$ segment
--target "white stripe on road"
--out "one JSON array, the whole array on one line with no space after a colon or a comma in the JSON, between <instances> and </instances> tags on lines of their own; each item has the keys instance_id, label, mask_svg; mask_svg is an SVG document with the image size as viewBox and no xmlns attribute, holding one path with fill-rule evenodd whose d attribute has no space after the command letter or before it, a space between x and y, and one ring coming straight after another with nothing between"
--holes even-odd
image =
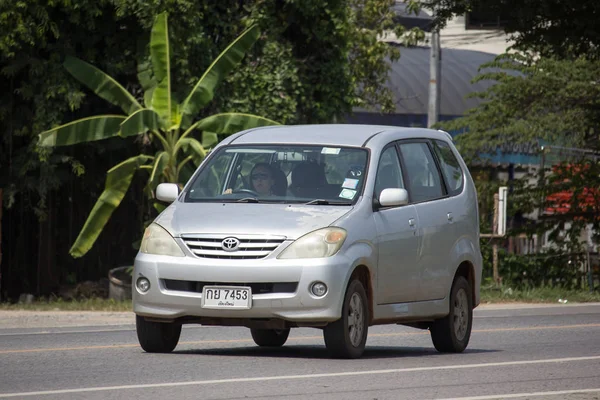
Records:
<instances>
[{"instance_id":1,"label":"white stripe on road","mask_svg":"<svg viewBox=\"0 0 600 400\"><path fill-rule=\"evenodd\" d=\"M593 389L579 389L559 391L539 392L526 393L508 394L489 395L481 396L463 397L457 398L453 398L437 399L440 400L482 400L505 399L526 397L549 396L555 395L553 396L572 394L593 393L600 392L600 388Z\"/></svg>"},{"instance_id":2,"label":"white stripe on road","mask_svg":"<svg viewBox=\"0 0 600 400\"><path fill-rule=\"evenodd\" d=\"M165 383L130 385L98 387L54 390L30 392L12 393L0 394L0 398L49 395L73 393L92 392L125 390L155 388L191 386L251 382L258 382L288 380L306 379L340 377L374 375L399 373L444 370L465 369L491 367L502 367L506 366L540 364L554 363L575 362L596 360L600 360L600 356L589 356L587 357L577 357L537 360L503 362L457 365L422 367L396 369L374 370L331 373L298 375L271 376L261 377L237 378Z\"/></svg>"}]
</instances>

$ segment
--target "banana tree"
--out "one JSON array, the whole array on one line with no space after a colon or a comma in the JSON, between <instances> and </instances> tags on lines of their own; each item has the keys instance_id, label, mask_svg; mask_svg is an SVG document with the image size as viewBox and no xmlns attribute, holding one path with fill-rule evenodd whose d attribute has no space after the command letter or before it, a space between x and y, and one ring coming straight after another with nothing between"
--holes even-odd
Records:
<instances>
[{"instance_id":1,"label":"banana tree","mask_svg":"<svg viewBox=\"0 0 600 400\"><path fill-rule=\"evenodd\" d=\"M122 109L125 115L100 115L85 118L56 127L40 134L38 143L42 146L64 146L116 137L126 138L131 136L148 135L157 151L153 155L143 154L127 159L110 169L107 173L105 188L94 206L70 251L72 257L81 257L91 248L115 209L121 203L138 169L148 171L147 191L151 194L160 182L183 183L187 178L183 173L191 168L190 162L197 166L206 155L207 147L217 143L217 134L229 134L254 127L277 124L277 122L259 116L237 113L216 114L193 122L199 111L212 100L216 86L242 59L259 37L258 27L253 26L246 30L225 49L208 68L182 103L178 104L172 96L167 14L163 13L157 16L151 31L150 46L150 68L141 64L138 68L138 77L144 90L144 106L113 78L95 67L77 58L67 57L63 65L67 71L97 95ZM196 138L195 132L203 132L201 141Z\"/></svg>"}]
</instances>

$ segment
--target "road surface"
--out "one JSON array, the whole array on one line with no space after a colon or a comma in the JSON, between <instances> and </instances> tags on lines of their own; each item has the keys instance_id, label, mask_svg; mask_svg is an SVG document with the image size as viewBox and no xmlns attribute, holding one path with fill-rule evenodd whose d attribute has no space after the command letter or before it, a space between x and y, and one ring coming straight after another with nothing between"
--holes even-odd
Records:
<instances>
[{"instance_id":1,"label":"road surface","mask_svg":"<svg viewBox=\"0 0 600 400\"><path fill-rule=\"evenodd\" d=\"M476 309L472 337L467 351L461 354L439 354L433 347L428 332L400 326L371 327L364 357L358 360L336 360L328 358L320 329L293 329L286 345L278 349L262 349L254 345L247 329L185 325L180 342L173 354L161 355L144 353L137 344L132 314L126 313L106 316L51 313L41 315L0 312L0 398L45 399L295 399L454 399L469 400L502 399L600 400L600 304L568 305L551 306L487 306Z\"/></svg>"}]
</instances>

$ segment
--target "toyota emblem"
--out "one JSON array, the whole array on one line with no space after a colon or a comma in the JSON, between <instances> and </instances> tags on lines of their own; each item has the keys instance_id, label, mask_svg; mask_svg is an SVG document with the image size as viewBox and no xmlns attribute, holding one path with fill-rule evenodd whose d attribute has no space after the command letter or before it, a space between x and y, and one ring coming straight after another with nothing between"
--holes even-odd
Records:
<instances>
[{"instance_id":1,"label":"toyota emblem","mask_svg":"<svg viewBox=\"0 0 600 400\"><path fill-rule=\"evenodd\" d=\"M237 250L240 243L240 242L237 238L233 237L229 237L225 239L221 242L221 246L223 250L228 251L235 251Z\"/></svg>"}]
</instances>

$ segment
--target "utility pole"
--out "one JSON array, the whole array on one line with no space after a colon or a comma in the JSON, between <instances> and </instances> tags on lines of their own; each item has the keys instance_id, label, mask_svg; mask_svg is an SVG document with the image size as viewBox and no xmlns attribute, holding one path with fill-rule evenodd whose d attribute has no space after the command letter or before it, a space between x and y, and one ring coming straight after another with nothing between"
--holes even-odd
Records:
<instances>
[{"instance_id":1,"label":"utility pole","mask_svg":"<svg viewBox=\"0 0 600 400\"><path fill-rule=\"evenodd\" d=\"M497 289L500 285L500 281L498 267L498 245L497 240L494 240L492 250L492 256L493 278L494 282ZM492 237L498 234L499 220L499 194L495 192L494 196L493 217Z\"/></svg>"},{"instance_id":2,"label":"utility pole","mask_svg":"<svg viewBox=\"0 0 600 400\"><path fill-rule=\"evenodd\" d=\"M430 63L430 76L429 87L428 110L428 121L427 125L430 129L434 124L438 122L438 118L440 105L441 73L441 53L439 29L436 27L431 34Z\"/></svg>"}]
</instances>

